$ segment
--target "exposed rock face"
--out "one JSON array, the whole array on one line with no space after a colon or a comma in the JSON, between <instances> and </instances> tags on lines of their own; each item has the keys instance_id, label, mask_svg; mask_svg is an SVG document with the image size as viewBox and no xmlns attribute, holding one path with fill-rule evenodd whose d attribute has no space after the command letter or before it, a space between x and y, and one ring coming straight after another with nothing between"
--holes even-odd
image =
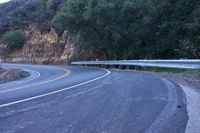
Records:
<instances>
[{"instance_id":1,"label":"exposed rock face","mask_svg":"<svg viewBox=\"0 0 200 133\"><path fill-rule=\"evenodd\" d=\"M0 45L0 57L1 59L5 57L4 56L6 53L6 49L5 45L1 44Z\"/></svg>"},{"instance_id":2,"label":"exposed rock face","mask_svg":"<svg viewBox=\"0 0 200 133\"><path fill-rule=\"evenodd\" d=\"M76 36L65 32L62 37L58 35L54 29L52 27L49 32L43 33L34 25L32 25L27 28L23 30L27 38L27 41L22 49L23 50L18 50L11 53L7 58L8 61L17 62L22 62L43 63L68 63L72 59L75 54L76 49L75 46L76 40Z\"/></svg>"},{"instance_id":3,"label":"exposed rock face","mask_svg":"<svg viewBox=\"0 0 200 133\"><path fill-rule=\"evenodd\" d=\"M99 59L103 60L106 59L105 55L100 55L95 52L95 48L82 49L77 46L79 45L76 45L77 41L77 35L74 35L65 31L62 36L59 36L53 28L50 29L50 31L42 33L36 25L32 25L27 28L26 27L23 31L26 36L27 40L22 49L21 50L9 51L6 50L5 45L0 45L0 57L2 58L7 62L35 63L42 64L50 64L48 63L55 64L68 63L72 61L79 60L94 60Z\"/></svg>"}]
</instances>

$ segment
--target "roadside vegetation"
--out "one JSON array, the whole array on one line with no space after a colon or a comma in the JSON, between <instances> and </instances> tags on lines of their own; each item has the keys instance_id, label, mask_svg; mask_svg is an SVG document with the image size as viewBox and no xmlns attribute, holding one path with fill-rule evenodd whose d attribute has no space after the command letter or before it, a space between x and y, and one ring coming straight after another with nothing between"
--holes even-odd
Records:
<instances>
[{"instance_id":1,"label":"roadside vegetation","mask_svg":"<svg viewBox=\"0 0 200 133\"><path fill-rule=\"evenodd\" d=\"M200 68L198 69L185 69L171 68L167 68L153 67L136 67L134 68L135 70L146 71L160 73L178 73L176 74L181 73L183 73L196 76L200 77Z\"/></svg>"},{"instance_id":2,"label":"roadside vegetation","mask_svg":"<svg viewBox=\"0 0 200 133\"><path fill-rule=\"evenodd\" d=\"M197 69L186 71L190 74L195 75L199 77L200 77L200 68L198 69Z\"/></svg>"},{"instance_id":3,"label":"roadside vegetation","mask_svg":"<svg viewBox=\"0 0 200 133\"><path fill-rule=\"evenodd\" d=\"M77 34L78 46L82 51L90 49L94 49L96 54L106 57L106 59L159 59L192 58L196 59L200 58L200 23L200 0L33 0L17 0L4 4L0 5L0 37L6 32L20 29L34 23L39 25L41 31L47 31L53 26L61 36L65 30Z\"/></svg>"},{"instance_id":4,"label":"roadside vegetation","mask_svg":"<svg viewBox=\"0 0 200 133\"><path fill-rule=\"evenodd\" d=\"M26 37L25 36L21 31L17 30L15 31L10 31L5 33L2 38L3 43L5 44L8 49L12 51L14 49L21 49L26 41Z\"/></svg>"},{"instance_id":5,"label":"roadside vegetation","mask_svg":"<svg viewBox=\"0 0 200 133\"><path fill-rule=\"evenodd\" d=\"M171 68L167 68L153 67L147 67L143 68L137 69L143 71L158 72L166 72L179 73L188 71L188 69L183 69Z\"/></svg>"},{"instance_id":6,"label":"roadside vegetation","mask_svg":"<svg viewBox=\"0 0 200 133\"><path fill-rule=\"evenodd\" d=\"M151 59L160 58L164 59L175 58L200 58L200 52L199 38L200 28L199 24L200 18L200 1L196 0L123 0L71 0L67 0L65 4L53 19L54 26L61 32L67 29L78 34L79 45L86 49L93 47L97 53L105 55L107 59Z\"/></svg>"}]
</instances>

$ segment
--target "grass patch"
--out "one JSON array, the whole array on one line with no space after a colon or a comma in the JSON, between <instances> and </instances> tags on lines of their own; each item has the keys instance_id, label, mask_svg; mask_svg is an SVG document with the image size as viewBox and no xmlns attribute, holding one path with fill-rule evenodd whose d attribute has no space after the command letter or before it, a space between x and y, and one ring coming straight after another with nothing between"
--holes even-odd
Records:
<instances>
[{"instance_id":1,"label":"grass patch","mask_svg":"<svg viewBox=\"0 0 200 133\"><path fill-rule=\"evenodd\" d=\"M140 68L136 68L136 70L144 71L157 72L167 72L176 73L180 73L188 71L188 69L182 69L172 68L168 68L154 67L138 67Z\"/></svg>"},{"instance_id":2,"label":"grass patch","mask_svg":"<svg viewBox=\"0 0 200 133\"><path fill-rule=\"evenodd\" d=\"M200 77L200 68L198 69L188 70L187 73L190 74Z\"/></svg>"},{"instance_id":3,"label":"grass patch","mask_svg":"<svg viewBox=\"0 0 200 133\"><path fill-rule=\"evenodd\" d=\"M153 67L136 67L135 70L145 71L154 72L158 72L158 73L162 72L177 73L183 73L193 75L200 77L200 68L196 69L185 69L171 68L167 68Z\"/></svg>"}]
</instances>

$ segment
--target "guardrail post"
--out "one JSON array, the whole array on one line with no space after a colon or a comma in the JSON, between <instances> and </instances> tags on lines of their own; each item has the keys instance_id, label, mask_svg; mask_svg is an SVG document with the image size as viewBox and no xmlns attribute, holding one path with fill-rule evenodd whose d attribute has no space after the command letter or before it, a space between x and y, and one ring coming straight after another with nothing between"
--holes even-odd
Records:
<instances>
[{"instance_id":1,"label":"guardrail post","mask_svg":"<svg viewBox=\"0 0 200 133\"><path fill-rule=\"evenodd\" d=\"M119 69L126 69L127 66L125 65L121 65L120 64Z\"/></svg>"},{"instance_id":2,"label":"guardrail post","mask_svg":"<svg viewBox=\"0 0 200 133\"><path fill-rule=\"evenodd\" d=\"M131 67L128 65L126 65L125 69L130 70Z\"/></svg>"}]
</instances>

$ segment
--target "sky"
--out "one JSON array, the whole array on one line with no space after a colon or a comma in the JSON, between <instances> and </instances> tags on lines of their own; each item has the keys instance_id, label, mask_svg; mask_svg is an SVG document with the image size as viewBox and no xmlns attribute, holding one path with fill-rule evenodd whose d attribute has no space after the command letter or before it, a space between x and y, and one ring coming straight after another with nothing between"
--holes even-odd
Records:
<instances>
[{"instance_id":1,"label":"sky","mask_svg":"<svg viewBox=\"0 0 200 133\"><path fill-rule=\"evenodd\" d=\"M2 3L10 1L11 0L0 0L0 3Z\"/></svg>"}]
</instances>

